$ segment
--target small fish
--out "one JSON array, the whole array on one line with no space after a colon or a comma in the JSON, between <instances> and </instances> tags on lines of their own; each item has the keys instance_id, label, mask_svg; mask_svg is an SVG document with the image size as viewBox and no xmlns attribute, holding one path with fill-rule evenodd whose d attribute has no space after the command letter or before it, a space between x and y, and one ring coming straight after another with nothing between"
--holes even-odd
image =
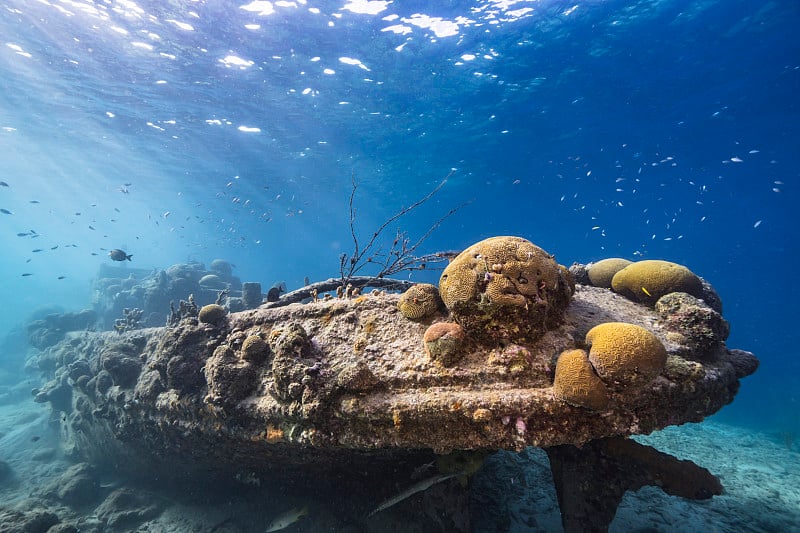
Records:
<instances>
[{"instance_id":1,"label":"small fish","mask_svg":"<svg viewBox=\"0 0 800 533\"><path fill-rule=\"evenodd\" d=\"M0 213L11 215L13 214L12 212L6 209L2 208L1 210L0 208Z\"/></svg>"},{"instance_id":2,"label":"small fish","mask_svg":"<svg viewBox=\"0 0 800 533\"><path fill-rule=\"evenodd\" d=\"M38 204L41 203L37 200L30 200L29 203L34 204Z\"/></svg>"},{"instance_id":3,"label":"small fish","mask_svg":"<svg viewBox=\"0 0 800 533\"><path fill-rule=\"evenodd\" d=\"M56 278L59 280L65 279L67 277L63 275L59 276Z\"/></svg>"},{"instance_id":4,"label":"small fish","mask_svg":"<svg viewBox=\"0 0 800 533\"><path fill-rule=\"evenodd\" d=\"M31 273L24 273L20 275L23 277L26 277L34 275Z\"/></svg>"},{"instance_id":5,"label":"small fish","mask_svg":"<svg viewBox=\"0 0 800 533\"><path fill-rule=\"evenodd\" d=\"M27 233L21 232L22 233L17 233L17 235L18 237L22 237L30 235L31 234Z\"/></svg>"},{"instance_id":6,"label":"small fish","mask_svg":"<svg viewBox=\"0 0 800 533\"><path fill-rule=\"evenodd\" d=\"M108 252L108 256L114 261L124 261L126 260L131 261L132 255L128 254L124 251L120 249L114 249Z\"/></svg>"},{"instance_id":7,"label":"small fish","mask_svg":"<svg viewBox=\"0 0 800 533\"><path fill-rule=\"evenodd\" d=\"M50 250L54 250L58 248L59 246L60 245L56 245L51 247L50 246Z\"/></svg>"},{"instance_id":8,"label":"small fish","mask_svg":"<svg viewBox=\"0 0 800 533\"><path fill-rule=\"evenodd\" d=\"M93 256L97 256L98 254L94 252L91 252L92 257Z\"/></svg>"},{"instance_id":9,"label":"small fish","mask_svg":"<svg viewBox=\"0 0 800 533\"><path fill-rule=\"evenodd\" d=\"M0 186L5 187L9 187L8 183L7 183L4 181L0 181Z\"/></svg>"},{"instance_id":10,"label":"small fish","mask_svg":"<svg viewBox=\"0 0 800 533\"><path fill-rule=\"evenodd\" d=\"M641 288L641 289L648 297L652 297L652 294L644 287Z\"/></svg>"},{"instance_id":11,"label":"small fish","mask_svg":"<svg viewBox=\"0 0 800 533\"><path fill-rule=\"evenodd\" d=\"M36 248L38 249L34 249L33 248L32 253L37 253L42 251L44 250L40 249Z\"/></svg>"},{"instance_id":12,"label":"small fish","mask_svg":"<svg viewBox=\"0 0 800 533\"><path fill-rule=\"evenodd\" d=\"M89 229L94 231L96 229L91 225L88 226Z\"/></svg>"},{"instance_id":13,"label":"small fish","mask_svg":"<svg viewBox=\"0 0 800 533\"><path fill-rule=\"evenodd\" d=\"M308 515L308 507L307 505L300 508L293 508L281 514L271 521L266 530L267 533L283 530Z\"/></svg>"},{"instance_id":14,"label":"small fish","mask_svg":"<svg viewBox=\"0 0 800 533\"><path fill-rule=\"evenodd\" d=\"M42 437L38 436L34 436L30 438L31 442L37 442Z\"/></svg>"}]
</instances>

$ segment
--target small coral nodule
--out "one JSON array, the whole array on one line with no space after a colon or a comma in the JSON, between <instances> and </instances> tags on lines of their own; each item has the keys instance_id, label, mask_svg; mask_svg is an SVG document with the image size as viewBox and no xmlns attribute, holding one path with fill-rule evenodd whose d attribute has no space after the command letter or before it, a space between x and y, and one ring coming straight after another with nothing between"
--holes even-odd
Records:
<instances>
[{"instance_id":1,"label":"small coral nodule","mask_svg":"<svg viewBox=\"0 0 800 533\"><path fill-rule=\"evenodd\" d=\"M225 318L226 314L226 310L221 306L217 304L210 304L202 307L199 312L198 318L201 323L213 324L218 322Z\"/></svg>"},{"instance_id":2,"label":"small coral nodule","mask_svg":"<svg viewBox=\"0 0 800 533\"><path fill-rule=\"evenodd\" d=\"M607 388L595 371L585 351L580 349L566 350L560 355L556 364L554 384L554 396L558 399L574 406L597 410L602 410L607 406L609 398Z\"/></svg>"},{"instance_id":3,"label":"small coral nodule","mask_svg":"<svg viewBox=\"0 0 800 533\"><path fill-rule=\"evenodd\" d=\"M432 325L427 329L423 337L423 341L426 353L431 359L439 362L445 366L450 366L456 363L460 359L463 354L462 350L466 336L464 329L456 323L440 322Z\"/></svg>"},{"instance_id":4,"label":"small coral nodule","mask_svg":"<svg viewBox=\"0 0 800 533\"><path fill-rule=\"evenodd\" d=\"M667 356L665 347L653 333L638 325L619 322L610 322L597 325L586 334L586 343L591 346L589 353L589 360L597 373L606 384L613 387L627 388L633 386L640 386L649 382L659 374L665 367Z\"/></svg>"},{"instance_id":5,"label":"small coral nodule","mask_svg":"<svg viewBox=\"0 0 800 533\"><path fill-rule=\"evenodd\" d=\"M424 283L420 283L411 287L405 292L401 296L398 302L398 308L405 317L411 320L423 320L435 314L443 307L443 303L439 295L439 290L435 285Z\"/></svg>"},{"instance_id":6,"label":"small coral nodule","mask_svg":"<svg viewBox=\"0 0 800 533\"><path fill-rule=\"evenodd\" d=\"M265 360L269 350L267 343L258 335L249 335L244 341L241 348L241 353L242 359L252 362L261 362Z\"/></svg>"},{"instance_id":7,"label":"small coral nodule","mask_svg":"<svg viewBox=\"0 0 800 533\"><path fill-rule=\"evenodd\" d=\"M443 271L439 284L441 298L455 320L464 327L481 343L493 343L500 341L524 342L534 340L561 323L564 311L571 298L574 285L570 272L555 261L553 256L524 238L511 236L501 236L486 239L471 246L456 257Z\"/></svg>"}]
</instances>

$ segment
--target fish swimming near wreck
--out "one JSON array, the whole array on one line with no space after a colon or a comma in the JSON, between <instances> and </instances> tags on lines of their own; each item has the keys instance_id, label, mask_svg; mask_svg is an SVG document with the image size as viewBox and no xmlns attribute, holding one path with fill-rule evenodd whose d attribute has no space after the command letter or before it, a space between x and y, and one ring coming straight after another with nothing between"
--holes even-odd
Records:
<instances>
[{"instance_id":1,"label":"fish swimming near wreck","mask_svg":"<svg viewBox=\"0 0 800 533\"><path fill-rule=\"evenodd\" d=\"M296 507L282 513L272 520L266 530L267 533L283 530L308 515L309 512L307 504L301 508Z\"/></svg>"},{"instance_id":2,"label":"fish swimming near wreck","mask_svg":"<svg viewBox=\"0 0 800 533\"><path fill-rule=\"evenodd\" d=\"M422 480L416 483L405 490L391 497L383 502L366 516L370 517L418 493L426 490L432 486L457 476L463 475L464 471L447 474L439 474Z\"/></svg>"},{"instance_id":3,"label":"fish swimming near wreck","mask_svg":"<svg viewBox=\"0 0 800 533\"><path fill-rule=\"evenodd\" d=\"M279 300L282 293L286 292L286 286L285 282L281 281L274 284L269 290L266 297L267 301L271 302L275 302Z\"/></svg>"},{"instance_id":4,"label":"fish swimming near wreck","mask_svg":"<svg viewBox=\"0 0 800 533\"><path fill-rule=\"evenodd\" d=\"M127 254L126 252L120 249L114 249L108 252L108 256L114 261L124 261L126 260L131 261L132 255Z\"/></svg>"}]
</instances>

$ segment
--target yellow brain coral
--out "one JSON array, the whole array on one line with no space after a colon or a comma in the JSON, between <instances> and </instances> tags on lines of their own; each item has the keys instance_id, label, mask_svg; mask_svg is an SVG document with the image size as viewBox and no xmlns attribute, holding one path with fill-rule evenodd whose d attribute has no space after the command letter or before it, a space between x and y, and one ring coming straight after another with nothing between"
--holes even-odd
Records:
<instances>
[{"instance_id":1,"label":"yellow brain coral","mask_svg":"<svg viewBox=\"0 0 800 533\"><path fill-rule=\"evenodd\" d=\"M586 335L586 343L591 346L588 357L596 372L607 385L622 388L641 385L649 382L663 370L667 357L666 349L658 338L650 331L637 325L619 322L608 322L594 327Z\"/></svg>"},{"instance_id":2,"label":"yellow brain coral","mask_svg":"<svg viewBox=\"0 0 800 533\"><path fill-rule=\"evenodd\" d=\"M480 330L494 338L514 338L518 340L533 339L541 335L548 328L559 324L572 293L570 273L555 261L553 256L524 238L511 236L501 236L486 239L471 246L456 257L443 271L439 284L439 292L444 303L455 319L472 334Z\"/></svg>"},{"instance_id":3,"label":"yellow brain coral","mask_svg":"<svg viewBox=\"0 0 800 533\"><path fill-rule=\"evenodd\" d=\"M604 409L608 403L608 392L605 385L592 366L585 351L580 349L566 350L560 355L556 364L554 384L554 396L558 399L575 406L598 410Z\"/></svg>"},{"instance_id":4,"label":"yellow brain coral","mask_svg":"<svg viewBox=\"0 0 800 533\"><path fill-rule=\"evenodd\" d=\"M684 292L699 298L703 298L703 286L700 278L684 266L671 262L659 260L645 260L630 264L616 273L612 280L612 287L614 291L632 300L652 306L660 297L673 292Z\"/></svg>"},{"instance_id":5,"label":"yellow brain coral","mask_svg":"<svg viewBox=\"0 0 800 533\"><path fill-rule=\"evenodd\" d=\"M612 279L616 273L631 264L633 263L627 259L619 258L608 258L599 261L588 266L588 276L592 285L596 287L612 288Z\"/></svg>"},{"instance_id":6,"label":"yellow brain coral","mask_svg":"<svg viewBox=\"0 0 800 533\"><path fill-rule=\"evenodd\" d=\"M421 283L410 287L406 292L402 294L398 302L398 307L401 313L407 318L414 320L422 320L435 314L442 306L442 301L437 287L431 284Z\"/></svg>"}]
</instances>

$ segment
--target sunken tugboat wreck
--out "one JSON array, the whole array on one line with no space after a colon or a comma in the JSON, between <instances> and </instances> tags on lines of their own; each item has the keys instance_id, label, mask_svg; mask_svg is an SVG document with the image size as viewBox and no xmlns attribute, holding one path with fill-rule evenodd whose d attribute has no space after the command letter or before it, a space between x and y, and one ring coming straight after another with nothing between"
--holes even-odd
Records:
<instances>
[{"instance_id":1,"label":"sunken tugboat wreck","mask_svg":"<svg viewBox=\"0 0 800 533\"><path fill-rule=\"evenodd\" d=\"M750 353L725 347L729 324L721 316L721 301L708 283L681 265L662 261L608 260L567 269L541 248L520 237L494 237L475 244L453 259L441 275L439 286L417 283L401 294L374 291L365 295L349 287L337 297L319 298L316 290L296 291L256 309L231 314L219 305L206 306L167 327L112 333L76 333L39 355L50 364L52 380L39 394L66 415L60 417L65 445L91 461L123 464L132 470L227 480L243 475L282 481L301 490L304 484L333 487L343 500L341 509L368 529L370 511L381 511L407 498L432 498L434 484L440 499L415 511L421 521L438 505L438 516L428 529L469 530L468 478L491 451L542 447L549 456L565 531L606 531L625 492L654 484L671 495L702 500L722 492L720 481L704 468L643 446L626 437L688 422L699 422L733 400L741 379L755 371L759 361ZM420 485L415 472L434 461L434 477ZM411 487L407 495L397 495L398 488Z\"/></svg>"}]
</instances>

